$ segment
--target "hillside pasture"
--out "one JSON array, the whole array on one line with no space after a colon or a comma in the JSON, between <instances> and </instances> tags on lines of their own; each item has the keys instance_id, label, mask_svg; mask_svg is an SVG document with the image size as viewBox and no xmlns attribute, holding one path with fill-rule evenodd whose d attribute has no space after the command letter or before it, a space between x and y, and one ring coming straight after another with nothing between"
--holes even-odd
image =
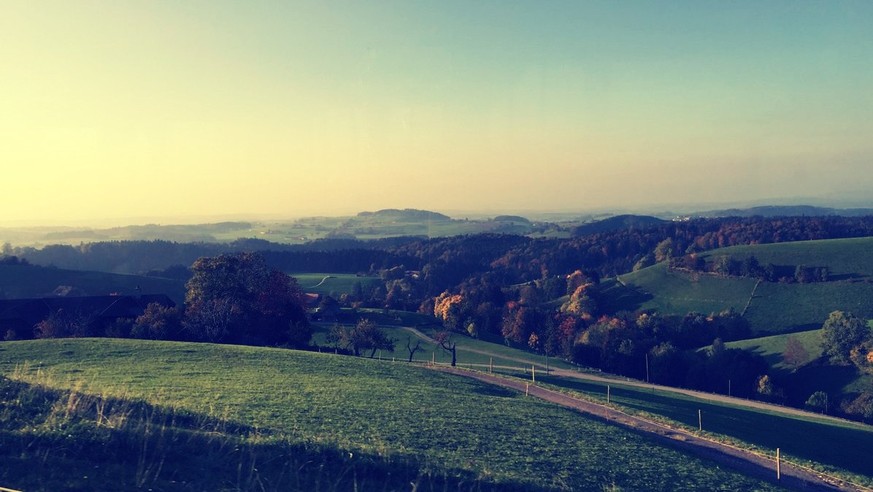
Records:
<instances>
[{"instance_id":1,"label":"hillside pasture","mask_svg":"<svg viewBox=\"0 0 873 492\"><path fill-rule=\"evenodd\" d=\"M572 369L576 366L559 359L500 344L493 343L459 334L455 334L452 340L457 344L457 366L485 370L491 365L501 368L515 368L529 370L531 366L535 366L537 371L545 371L551 368ZM379 325L387 336L395 341L394 351L382 350L377 351L374 357L389 360L407 361L409 354L407 343L414 347L419 341L421 350L415 353L413 361L423 363L451 364L451 353L433 342L427 341L416 335L415 332L401 326ZM312 343L320 347L322 351L330 352L332 345L327 339L330 329L335 323L313 323L314 331ZM433 336L436 331L432 328L422 328L416 330L426 336ZM363 356L370 356L367 351Z\"/></svg>"},{"instance_id":2,"label":"hillside pasture","mask_svg":"<svg viewBox=\"0 0 873 492\"><path fill-rule=\"evenodd\" d=\"M821 356L822 350L822 333L820 329L796 333L776 335L726 343L725 347L748 350L764 357L773 369L782 373L795 370L797 368L784 360L785 349L790 337L795 338L809 355L808 360L797 367L813 362Z\"/></svg>"},{"instance_id":3,"label":"hillside pasture","mask_svg":"<svg viewBox=\"0 0 873 492\"><path fill-rule=\"evenodd\" d=\"M757 280L737 278L726 279L707 275L668 270L665 262L638 271L618 277L619 283L604 291L605 305L614 311L623 310L652 310L667 314L685 315L689 312L697 312L705 314L720 312L731 308L741 313L749 301Z\"/></svg>"},{"instance_id":4,"label":"hillside pasture","mask_svg":"<svg viewBox=\"0 0 873 492\"><path fill-rule=\"evenodd\" d=\"M601 306L608 312L644 310L652 310L669 315L683 315L692 311L708 314L730 308L744 314L755 334L766 335L806 331L819 328L831 311L839 310L848 311L861 317L873 318L873 255L869 254L873 237L730 247L706 252L706 258L727 254L739 260L754 254L761 265L772 264L784 266L828 266L831 281L811 283L759 282L752 278L726 277L668 269L665 262L604 282Z\"/></svg>"},{"instance_id":5,"label":"hillside pasture","mask_svg":"<svg viewBox=\"0 0 873 492\"><path fill-rule=\"evenodd\" d=\"M856 280L873 278L873 257L870 253L873 248L873 237L839 239L737 246L724 248L702 253L703 257L711 261L713 256L728 255L740 261L754 255L761 266L768 264L798 266L827 266L831 280Z\"/></svg>"},{"instance_id":6,"label":"hillside pasture","mask_svg":"<svg viewBox=\"0 0 873 492\"><path fill-rule=\"evenodd\" d=\"M249 347L123 340L78 339L7 342L0 345L0 370L19 379L57 389L79 388L83 393L141 401L156 408L169 408L233 424L225 429L258 429L247 441L325 447L338 450L333 459L352 460L361 455L385 462L395 461L414 462L438 473L470 478L463 490L488 490L475 484L495 484L506 490L601 490L608 487L635 490L707 489L712 490L767 490L773 487L655 443L649 438L513 392L411 365L331 355ZM0 435L4 439L28 439L27 426L13 433ZM29 467L20 467L5 480L28 474ZM260 475L251 488L273 483ZM171 474L176 462L162 463L164 474ZM100 475L101 469L90 464L87 475ZM239 469L247 472L256 464L240 462ZM369 488L384 489L385 484L371 484ZM299 485L285 490L306 490ZM55 454L42 458L51 463ZM234 456L229 447L224 456Z\"/></svg>"},{"instance_id":7,"label":"hillside pasture","mask_svg":"<svg viewBox=\"0 0 873 492\"><path fill-rule=\"evenodd\" d=\"M863 318L873 318L873 283L863 282L841 281L803 284L793 283L789 284L761 282L745 314L745 316L757 334L773 334L808 330L820 328L830 313L836 310L848 311Z\"/></svg>"},{"instance_id":8,"label":"hillside pasture","mask_svg":"<svg viewBox=\"0 0 873 492\"><path fill-rule=\"evenodd\" d=\"M369 289L382 283L378 277L357 276L356 274L342 273L288 273L297 280L298 284L304 292L315 293L323 295L340 294L346 293L351 294L356 283L360 283L365 292Z\"/></svg>"},{"instance_id":9,"label":"hillside pasture","mask_svg":"<svg viewBox=\"0 0 873 492\"><path fill-rule=\"evenodd\" d=\"M31 265L0 265L0 292L6 298L28 298L52 296L54 290L61 286L73 287L81 295L108 295L115 293L120 295L165 294L178 304L183 304L185 295L185 283L179 280L143 276L118 274L102 272L71 270Z\"/></svg>"}]
</instances>

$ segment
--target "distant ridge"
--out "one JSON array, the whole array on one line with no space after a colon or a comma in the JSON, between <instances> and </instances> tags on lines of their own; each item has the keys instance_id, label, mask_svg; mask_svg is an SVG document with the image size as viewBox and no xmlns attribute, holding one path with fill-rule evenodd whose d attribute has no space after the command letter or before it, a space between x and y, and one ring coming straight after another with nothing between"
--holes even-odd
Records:
<instances>
[{"instance_id":1,"label":"distant ridge","mask_svg":"<svg viewBox=\"0 0 873 492\"><path fill-rule=\"evenodd\" d=\"M430 220L447 221L453 219L443 214L426 210L410 209L384 209L373 212L361 212L357 214L358 217L385 218L394 220L415 221Z\"/></svg>"},{"instance_id":2,"label":"distant ridge","mask_svg":"<svg viewBox=\"0 0 873 492\"><path fill-rule=\"evenodd\" d=\"M806 205L788 205L786 206L759 206L747 208L736 208L706 211L693 214L693 216L704 217L748 217L757 216L768 217L791 216L829 216L833 215L846 216L858 216L873 215L873 208L852 208L844 209Z\"/></svg>"},{"instance_id":3,"label":"distant ridge","mask_svg":"<svg viewBox=\"0 0 873 492\"><path fill-rule=\"evenodd\" d=\"M607 232L622 230L646 228L656 226L664 223L667 221L651 216L626 214L612 217L603 220L581 225L575 228L573 232L577 236Z\"/></svg>"},{"instance_id":4,"label":"distant ridge","mask_svg":"<svg viewBox=\"0 0 873 492\"><path fill-rule=\"evenodd\" d=\"M524 217L515 215L500 215L493 218L492 220L496 222L516 222L524 224L530 224L530 220Z\"/></svg>"}]
</instances>

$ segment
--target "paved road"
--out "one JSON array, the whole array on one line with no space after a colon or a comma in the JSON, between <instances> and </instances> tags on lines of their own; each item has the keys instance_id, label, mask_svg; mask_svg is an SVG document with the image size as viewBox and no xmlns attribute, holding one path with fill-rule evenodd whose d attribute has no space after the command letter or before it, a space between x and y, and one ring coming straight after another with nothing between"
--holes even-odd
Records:
<instances>
[{"instance_id":1,"label":"paved road","mask_svg":"<svg viewBox=\"0 0 873 492\"><path fill-rule=\"evenodd\" d=\"M707 458L751 476L757 477L788 488L792 490L831 491L843 490L848 491L867 490L831 477L824 477L817 473L799 468L783 461L781 467L781 480L776 480L776 466L775 457L766 457L738 448L706 439L686 430L671 427L639 417L629 415L610 407L578 399L519 380L506 378L447 366L431 366L435 370L451 373L522 392L541 399L591 415L617 425L647 434L666 444L686 451L696 456Z\"/></svg>"}]
</instances>

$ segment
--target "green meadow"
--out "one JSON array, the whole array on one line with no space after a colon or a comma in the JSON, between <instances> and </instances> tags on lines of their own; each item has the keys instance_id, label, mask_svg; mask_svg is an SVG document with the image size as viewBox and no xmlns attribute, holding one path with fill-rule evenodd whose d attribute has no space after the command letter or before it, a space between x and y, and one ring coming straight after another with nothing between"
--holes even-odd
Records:
<instances>
[{"instance_id":1,"label":"green meadow","mask_svg":"<svg viewBox=\"0 0 873 492\"><path fill-rule=\"evenodd\" d=\"M803 284L761 283L745 315L755 332L762 334L773 334L808 330L821 327L830 313L836 310L848 311L864 318L873 318L873 282L841 281Z\"/></svg>"},{"instance_id":2,"label":"green meadow","mask_svg":"<svg viewBox=\"0 0 873 492\"><path fill-rule=\"evenodd\" d=\"M737 246L719 249L703 253L704 257L728 255L741 260L753 255L757 258L759 264L821 266L828 267L830 277L835 280L865 279L873 277L873 255L868 254L873 248L873 237L837 239Z\"/></svg>"},{"instance_id":3,"label":"green meadow","mask_svg":"<svg viewBox=\"0 0 873 492\"><path fill-rule=\"evenodd\" d=\"M30 414L33 423L3 428L2 436L14 458L41 456L47 464L60 459L57 470L68 470L70 475L53 476L51 485L65 480L66 488L92 488L124 475L125 452L133 453L131 482L116 488L165 487L171 477L192 491L205 486L219 490L311 490L314 482L324 490L397 490L398 484L389 477L399 477L408 484L424 478L441 490L601 490L608 488L627 490L768 490L771 486L652 442L648 438L522 395L409 364L276 349L200 344L102 339L70 339L11 342L0 344L0 372L17 380L59 392L71 390L113 401L139 402L156 412L176 416L169 422L211 422L208 426L181 434L165 427L142 427L135 436L102 433L109 424L123 419L105 409L93 422L87 418L71 421L73 396L60 392L57 404L40 407L37 398L14 407L5 395L3 409L28 407L53 409ZM19 467L2 471L3 486L46 485L42 467ZM253 451L241 457L238 450L261 446L308 452L311 461L280 467L278 455L290 460L294 453L275 454L272 461ZM103 439L121 451L94 463L84 454L63 451L80 449L82 439L101 443ZM186 467L201 466L197 453L215 457L222 466L212 466L206 476L192 477ZM197 452L170 455L170 450L205 438L212 444ZM315 471L318 480L301 476L301 470ZM173 439L155 442L158 431Z\"/></svg>"},{"instance_id":4,"label":"green meadow","mask_svg":"<svg viewBox=\"0 0 873 492\"><path fill-rule=\"evenodd\" d=\"M764 357L771 367L783 373L797 369L794 365L787 363L784 359L784 354L789 338L793 337L798 341L809 356L807 360L797 366L802 366L812 362L819 358L822 352L822 333L821 329L802 332L770 336L725 343L726 347L748 350Z\"/></svg>"},{"instance_id":5,"label":"green meadow","mask_svg":"<svg viewBox=\"0 0 873 492\"><path fill-rule=\"evenodd\" d=\"M719 312L731 308L741 313L750 298L757 281L753 279L728 279L699 274L668 270L665 262L638 271L618 277L619 282L604 285L604 307L612 311L627 310L653 310L667 314L685 314L691 311L705 313Z\"/></svg>"},{"instance_id":6,"label":"green meadow","mask_svg":"<svg viewBox=\"0 0 873 492\"><path fill-rule=\"evenodd\" d=\"M491 365L504 367L529 369L535 365L537 371L545 371L549 369L573 369L577 367L560 359L530 352L525 350L462 335L456 333L451 340L457 344L456 363L462 367L469 367L482 370ZM408 329L380 323L380 327L395 343L394 351L380 350L374 354L374 358L405 361L409 356L409 346L413 347L420 342L420 350L415 352L413 361L424 363L434 362L438 364L449 364L451 360L451 353L436 344L421 339ZM331 344L328 340L330 329L335 323L321 322L314 324L313 344L321 347L325 351L330 352ZM436 331L433 327L420 327L415 330L427 336L433 336ZM360 316L378 322L381 318L369 316L365 313Z\"/></svg>"},{"instance_id":7,"label":"green meadow","mask_svg":"<svg viewBox=\"0 0 873 492\"><path fill-rule=\"evenodd\" d=\"M0 291L6 298L23 298L51 296L54 290L60 286L69 286L77 289L85 295L107 295L114 293L125 295L154 294L165 294L179 304L184 301L185 293L184 281L153 277L89 271L67 270L58 268L20 265L0 265Z\"/></svg>"},{"instance_id":8,"label":"green meadow","mask_svg":"<svg viewBox=\"0 0 873 492\"><path fill-rule=\"evenodd\" d=\"M361 277L354 274L342 273L288 273L297 280L298 284L304 292L315 293L323 295L340 295L344 293L352 293L356 283L360 283L365 292L374 286L382 283L378 277Z\"/></svg>"},{"instance_id":9,"label":"green meadow","mask_svg":"<svg viewBox=\"0 0 873 492\"><path fill-rule=\"evenodd\" d=\"M683 315L689 312L714 313L730 308L745 315L756 335L767 335L811 330L820 327L831 311L838 310L850 311L861 317L873 319L873 256L868 253L873 245L873 238L858 238L730 247L706 252L705 257L728 255L740 260L754 254L760 264L822 266L828 267L830 281L806 284L762 282L749 278L724 277L671 270L663 263L621 276L616 280L604 282L602 307L610 312L645 309L673 315Z\"/></svg>"}]
</instances>

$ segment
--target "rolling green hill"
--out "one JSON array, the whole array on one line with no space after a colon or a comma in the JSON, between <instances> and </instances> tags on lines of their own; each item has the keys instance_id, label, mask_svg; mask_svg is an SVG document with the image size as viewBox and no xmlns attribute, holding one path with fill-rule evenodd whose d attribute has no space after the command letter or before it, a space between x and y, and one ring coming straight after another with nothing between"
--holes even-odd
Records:
<instances>
[{"instance_id":1,"label":"rolling green hill","mask_svg":"<svg viewBox=\"0 0 873 492\"><path fill-rule=\"evenodd\" d=\"M768 489L772 487L656 444L645 437L519 394L407 364L265 348L105 339L67 339L0 343L0 373L61 390L77 389L85 394L100 395L89 418L74 419L84 397L63 393L52 406L32 397L14 406L5 390L1 407L10 417L0 433L9 462L32 459L34 466L6 467L0 474L5 486L44 488L47 470L65 488L99 488L122 476L128 480L111 484L116 488L173 486L183 490L247 488L261 490L311 490L315 473L323 490L393 490L411 482L427 477L446 477L450 490L490 490L489 483L501 490L601 490L608 487L635 490L709 489L713 490ZM172 415L156 427L142 426L131 436L125 423L137 420L131 406L120 405L117 399L144 404L153 415ZM89 462L90 453L75 453L83 439L134 454L95 452L103 461ZM190 466L207 465L206 458L218 460L203 473L190 474ZM209 423L184 433L173 430L186 422ZM24 407L33 409L28 426L17 412ZM264 447L285 453L257 453ZM187 453L170 452L198 445ZM303 450L303 463L294 452ZM369 474L381 470L380 479Z\"/></svg>"},{"instance_id":2,"label":"rolling green hill","mask_svg":"<svg viewBox=\"0 0 873 492\"><path fill-rule=\"evenodd\" d=\"M731 247L706 252L706 258L727 254L739 260L754 254L760 264L821 266L828 267L831 281L805 284L762 282L748 278L727 278L710 275L668 270L664 263L621 276L615 281L604 284L603 307L609 311L651 309L666 314L682 315L692 311L708 313L731 308L744 314L755 333L762 334L775 334L808 330L820 327L831 311L838 310L850 311L861 317L873 318L873 256L869 252L873 246L873 237Z\"/></svg>"},{"instance_id":3,"label":"rolling green hill","mask_svg":"<svg viewBox=\"0 0 873 492\"><path fill-rule=\"evenodd\" d=\"M166 294L178 304L183 303L185 294L184 282L178 280L132 275L127 275L98 272L71 270L31 265L0 265L0 292L6 298L26 298L50 296L60 286L72 287L75 294L82 295L107 295L114 293L126 295L149 294Z\"/></svg>"},{"instance_id":4,"label":"rolling green hill","mask_svg":"<svg viewBox=\"0 0 873 492\"><path fill-rule=\"evenodd\" d=\"M352 293L355 283L360 283L362 288L366 292L375 285L381 284L381 280L377 277L360 277L354 274L336 273L290 273L288 274L297 279L299 285L304 292L316 293L324 295L329 295L333 293L341 294L346 293Z\"/></svg>"},{"instance_id":5,"label":"rolling green hill","mask_svg":"<svg viewBox=\"0 0 873 492\"><path fill-rule=\"evenodd\" d=\"M738 246L719 249L703 253L704 257L728 255L740 260L753 255L757 258L760 264L790 265L827 266L830 272L830 278L834 280L863 280L873 278L873 257L870 253L873 248L873 237L824 240Z\"/></svg>"},{"instance_id":6,"label":"rolling green hill","mask_svg":"<svg viewBox=\"0 0 873 492\"><path fill-rule=\"evenodd\" d=\"M749 350L764 357L771 366L771 374L776 376L778 384L783 386L789 395L794 395L794 399L788 399L787 403L800 407L809 395L817 391L824 391L833 397L860 393L873 387L873 375L861 373L853 365L841 366L825 364L820 358L822 354L822 329L801 332L770 336L726 343L727 348L737 348ZM802 346L808 356L804 362L794 365L785 361L785 351L789 338L795 338Z\"/></svg>"},{"instance_id":7,"label":"rolling green hill","mask_svg":"<svg viewBox=\"0 0 873 492\"><path fill-rule=\"evenodd\" d=\"M726 347L749 350L762 356L767 360L771 367L782 373L794 370L799 367L814 361L822 355L822 329L816 329L803 332L770 336L726 343ZM807 360L795 366L784 361L784 352L790 337L796 338L808 355Z\"/></svg>"},{"instance_id":8,"label":"rolling green hill","mask_svg":"<svg viewBox=\"0 0 873 492\"><path fill-rule=\"evenodd\" d=\"M617 281L604 284L603 308L610 311L629 310L654 310L666 314L676 314L683 315L692 311L704 313L719 312L729 308L742 312L748 302L757 282L753 279L732 278L728 279L701 274L697 275L667 269L666 261L641 270L618 277Z\"/></svg>"}]
</instances>

